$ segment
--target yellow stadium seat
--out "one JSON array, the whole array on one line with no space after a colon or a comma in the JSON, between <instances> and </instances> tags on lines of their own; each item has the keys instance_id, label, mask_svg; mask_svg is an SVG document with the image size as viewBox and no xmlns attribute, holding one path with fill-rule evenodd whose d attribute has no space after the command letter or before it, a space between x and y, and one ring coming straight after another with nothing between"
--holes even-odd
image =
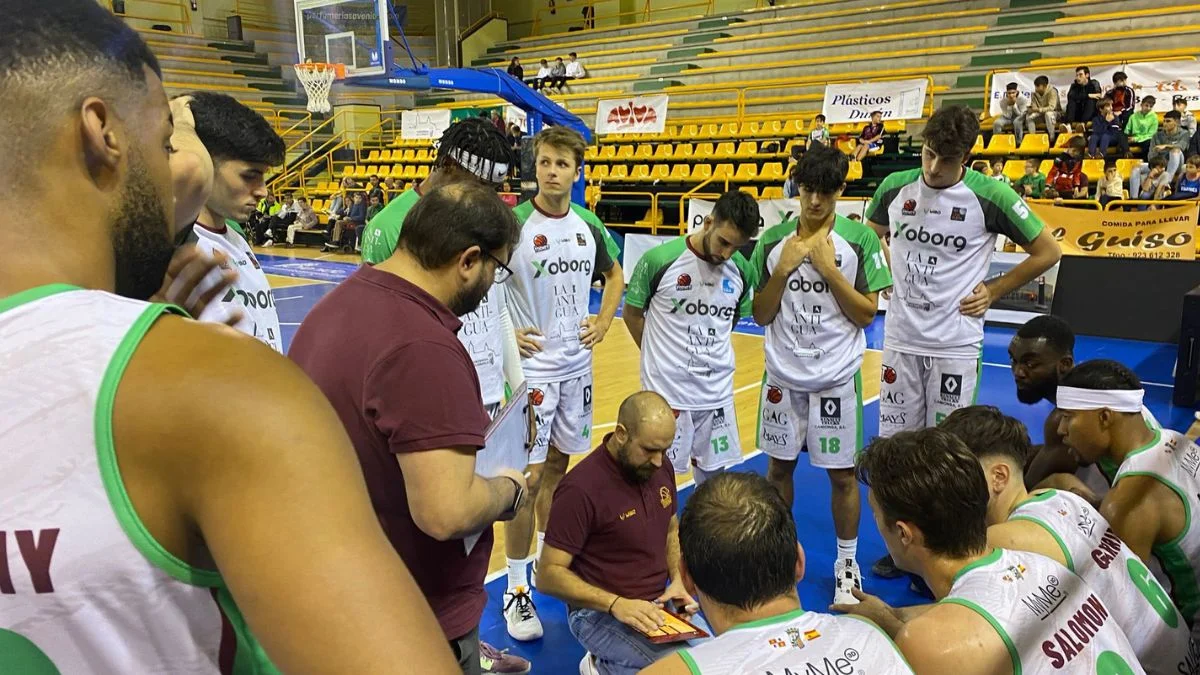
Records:
<instances>
[{"instance_id":1,"label":"yellow stadium seat","mask_svg":"<svg viewBox=\"0 0 1200 675\"><path fill-rule=\"evenodd\" d=\"M1039 172L1044 175L1048 177L1050 171L1053 167L1055 161L1051 159L1046 159L1041 162L1039 168Z\"/></svg>"},{"instance_id":2,"label":"yellow stadium seat","mask_svg":"<svg viewBox=\"0 0 1200 675\"><path fill-rule=\"evenodd\" d=\"M720 125L714 137L720 139L731 139L737 136L739 129L737 123L725 123Z\"/></svg>"},{"instance_id":3,"label":"yellow stadium seat","mask_svg":"<svg viewBox=\"0 0 1200 675\"><path fill-rule=\"evenodd\" d=\"M665 125L663 133L658 136L665 140L673 140L679 136L679 125Z\"/></svg>"},{"instance_id":4,"label":"yellow stadium seat","mask_svg":"<svg viewBox=\"0 0 1200 675\"><path fill-rule=\"evenodd\" d=\"M1105 168L1103 159L1084 159L1083 164L1082 171L1089 181L1093 185L1104 176Z\"/></svg>"},{"instance_id":5,"label":"yellow stadium seat","mask_svg":"<svg viewBox=\"0 0 1200 675\"><path fill-rule=\"evenodd\" d=\"M984 142L982 136L977 136L970 152L971 155L977 155L982 153L984 149Z\"/></svg>"},{"instance_id":6,"label":"yellow stadium seat","mask_svg":"<svg viewBox=\"0 0 1200 675\"><path fill-rule=\"evenodd\" d=\"M390 177L398 179L402 179L405 169L404 165L398 164L394 164L391 169Z\"/></svg>"},{"instance_id":7,"label":"yellow stadium seat","mask_svg":"<svg viewBox=\"0 0 1200 675\"><path fill-rule=\"evenodd\" d=\"M853 138L838 138L835 142L835 147L844 154L853 155L857 147L857 140Z\"/></svg>"},{"instance_id":8,"label":"yellow stadium seat","mask_svg":"<svg viewBox=\"0 0 1200 675\"><path fill-rule=\"evenodd\" d=\"M738 127L735 137L741 139L754 138L759 136L761 126L759 122L742 122Z\"/></svg>"},{"instance_id":9,"label":"yellow stadium seat","mask_svg":"<svg viewBox=\"0 0 1200 675\"><path fill-rule=\"evenodd\" d=\"M355 167L354 176L357 177L361 177L365 178L367 175L367 167L364 165L359 165Z\"/></svg>"},{"instance_id":10,"label":"yellow stadium seat","mask_svg":"<svg viewBox=\"0 0 1200 675\"><path fill-rule=\"evenodd\" d=\"M341 175L342 177L349 176L353 176L356 168L352 165L347 165L342 168Z\"/></svg>"},{"instance_id":11,"label":"yellow stadium seat","mask_svg":"<svg viewBox=\"0 0 1200 675\"><path fill-rule=\"evenodd\" d=\"M315 199L311 201L311 206L313 210L318 212L324 208L325 204L323 200L319 199Z\"/></svg>"},{"instance_id":12,"label":"yellow stadium seat","mask_svg":"<svg viewBox=\"0 0 1200 675\"><path fill-rule=\"evenodd\" d=\"M846 179L849 182L860 180L863 176L863 171L861 162L853 160L850 163Z\"/></svg>"},{"instance_id":13,"label":"yellow stadium seat","mask_svg":"<svg viewBox=\"0 0 1200 675\"><path fill-rule=\"evenodd\" d=\"M432 161L431 153L429 149L425 148L419 148L416 153L416 162L421 163L428 162Z\"/></svg>"},{"instance_id":14,"label":"yellow stadium seat","mask_svg":"<svg viewBox=\"0 0 1200 675\"><path fill-rule=\"evenodd\" d=\"M601 164L593 167L592 179L599 181L607 179L609 175L610 166L606 164Z\"/></svg>"},{"instance_id":15,"label":"yellow stadium seat","mask_svg":"<svg viewBox=\"0 0 1200 675\"><path fill-rule=\"evenodd\" d=\"M798 119L787 120L783 125L782 132L784 136L797 136L802 134L804 130L804 125L802 120Z\"/></svg>"},{"instance_id":16,"label":"yellow stadium seat","mask_svg":"<svg viewBox=\"0 0 1200 675\"><path fill-rule=\"evenodd\" d=\"M720 130L720 125L714 123L710 123L702 126L699 133L700 137L711 139L717 138Z\"/></svg>"},{"instance_id":17,"label":"yellow stadium seat","mask_svg":"<svg viewBox=\"0 0 1200 675\"><path fill-rule=\"evenodd\" d=\"M416 150L412 148L409 148L403 151L402 161L411 163L416 161Z\"/></svg>"},{"instance_id":18,"label":"yellow stadium seat","mask_svg":"<svg viewBox=\"0 0 1200 675\"><path fill-rule=\"evenodd\" d=\"M759 178L757 165L752 163L738 164L734 179L740 182L748 182L753 181Z\"/></svg>"},{"instance_id":19,"label":"yellow stadium seat","mask_svg":"<svg viewBox=\"0 0 1200 675\"><path fill-rule=\"evenodd\" d=\"M623 164L612 165L608 179L614 182L625 182L628 178L628 166Z\"/></svg>"},{"instance_id":20,"label":"yellow stadium seat","mask_svg":"<svg viewBox=\"0 0 1200 675\"><path fill-rule=\"evenodd\" d=\"M369 163L378 163L380 160L380 150L371 150L366 160Z\"/></svg>"},{"instance_id":21,"label":"yellow stadium seat","mask_svg":"<svg viewBox=\"0 0 1200 675\"><path fill-rule=\"evenodd\" d=\"M755 186L742 186L737 189L742 192L749 194L756 199L759 199L758 188Z\"/></svg>"},{"instance_id":22,"label":"yellow stadium seat","mask_svg":"<svg viewBox=\"0 0 1200 675\"><path fill-rule=\"evenodd\" d=\"M632 172L630 173L629 180L635 182L650 182L650 170L648 165L642 164L634 165Z\"/></svg>"},{"instance_id":23,"label":"yellow stadium seat","mask_svg":"<svg viewBox=\"0 0 1200 675\"><path fill-rule=\"evenodd\" d=\"M654 147L648 144L642 144L637 146L634 155L634 159L651 159L654 155Z\"/></svg>"},{"instance_id":24,"label":"yellow stadium seat","mask_svg":"<svg viewBox=\"0 0 1200 675\"><path fill-rule=\"evenodd\" d=\"M784 197L782 187L776 186L763 187L761 194L761 198L765 200L768 199L783 199Z\"/></svg>"},{"instance_id":25,"label":"yellow stadium seat","mask_svg":"<svg viewBox=\"0 0 1200 675\"><path fill-rule=\"evenodd\" d=\"M771 120L759 124L759 128L757 134L762 137L770 137L783 135L783 123L779 120Z\"/></svg>"},{"instance_id":26,"label":"yellow stadium seat","mask_svg":"<svg viewBox=\"0 0 1200 675\"><path fill-rule=\"evenodd\" d=\"M622 145L617 150L616 158L618 161L634 159L634 146L630 145Z\"/></svg>"},{"instance_id":27,"label":"yellow stadium seat","mask_svg":"<svg viewBox=\"0 0 1200 675\"><path fill-rule=\"evenodd\" d=\"M836 123L828 126L828 130L831 136L846 135L852 135L856 136L861 132L862 126L852 123Z\"/></svg>"},{"instance_id":28,"label":"yellow stadium seat","mask_svg":"<svg viewBox=\"0 0 1200 675\"><path fill-rule=\"evenodd\" d=\"M738 145L734 156L738 158L750 158L755 156L758 152L758 143L755 141L741 141Z\"/></svg>"},{"instance_id":29,"label":"yellow stadium seat","mask_svg":"<svg viewBox=\"0 0 1200 675\"><path fill-rule=\"evenodd\" d=\"M991 139L986 148L981 154L987 156L993 156L1014 154L1016 150L1015 137L1011 134L994 134Z\"/></svg>"},{"instance_id":30,"label":"yellow stadium seat","mask_svg":"<svg viewBox=\"0 0 1200 675\"><path fill-rule=\"evenodd\" d=\"M710 178L713 174L713 169L711 164L698 164L692 168L692 169L689 179L690 182L701 182Z\"/></svg>"},{"instance_id":31,"label":"yellow stadium seat","mask_svg":"<svg viewBox=\"0 0 1200 675\"><path fill-rule=\"evenodd\" d=\"M428 177L430 173L430 165L418 165L417 170L417 178L422 180Z\"/></svg>"},{"instance_id":32,"label":"yellow stadium seat","mask_svg":"<svg viewBox=\"0 0 1200 675\"><path fill-rule=\"evenodd\" d=\"M1053 149L1056 150L1065 149L1069 141L1073 138L1082 134L1072 132L1070 133L1062 133L1057 136Z\"/></svg>"},{"instance_id":33,"label":"yellow stadium seat","mask_svg":"<svg viewBox=\"0 0 1200 675\"><path fill-rule=\"evenodd\" d=\"M669 165L665 164L657 164L651 167L650 176L650 180L653 182L658 181L658 182L670 180L670 175L671 169Z\"/></svg>"},{"instance_id":34,"label":"yellow stadium seat","mask_svg":"<svg viewBox=\"0 0 1200 675\"><path fill-rule=\"evenodd\" d=\"M1137 159L1118 159L1116 162L1116 166L1123 180L1128 181L1131 175L1133 168L1139 164L1141 160Z\"/></svg>"},{"instance_id":35,"label":"yellow stadium seat","mask_svg":"<svg viewBox=\"0 0 1200 675\"><path fill-rule=\"evenodd\" d=\"M693 157L694 150L691 143L682 143L674 147L674 159L685 159Z\"/></svg>"},{"instance_id":36,"label":"yellow stadium seat","mask_svg":"<svg viewBox=\"0 0 1200 675\"><path fill-rule=\"evenodd\" d=\"M1021 178L1024 174L1025 160L1009 160L1005 162L1004 169L1004 175L1014 182Z\"/></svg>"},{"instance_id":37,"label":"yellow stadium seat","mask_svg":"<svg viewBox=\"0 0 1200 675\"><path fill-rule=\"evenodd\" d=\"M585 164L584 176L585 180L590 181L593 177L593 164Z\"/></svg>"},{"instance_id":38,"label":"yellow stadium seat","mask_svg":"<svg viewBox=\"0 0 1200 675\"><path fill-rule=\"evenodd\" d=\"M782 162L770 162L764 164L759 175L760 179L764 180L779 181L784 180L786 176Z\"/></svg>"},{"instance_id":39,"label":"yellow stadium seat","mask_svg":"<svg viewBox=\"0 0 1200 675\"><path fill-rule=\"evenodd\" d=\"M798 146L803 150L806 146L806 141L803 139L793 139L788 141L782 153L790 159L792 156L792 149Z\"/></svg>"},{"instance_id":40,"label":"yellow stadium seat","mask_svg":"<svg viewBox=\"0 0 1200 675\"><path fill-rule=\"evenodd\" d=\"M670 181L684 182L688 181L691 173L691 166L687 164L676 164L671 168L670 177Z\"/></svg>"},{"instance_id":41,"label":"yellow stadium seat","mask_svg":"<svg viewBox=\"0 0 1200 675\"><path fill-rule=\"evenodd\" d=\"M380 159L381 163L391 163L396 161L393 150L389 149L384 149L386 150L381 151Z\"/></svg>"},{"instance_id":42,"label":"yellow stadium seat","mask_svg":"<svg viewBox=\"0 0 1200 675\"><path fill-rule=\"evenodd\" d=\"M729 163L717 164L714 170L714 176L718 178L727 178L732 179L735 174L735 168L733 164Z\"/></svg>"},{"instance_id":43,"label":"yellow stadium seat","mask_svg":"<svg viewBox=\"0 0 1200 675\"><path fill-rule=\"evenodd\" d=\"M1050 149L1049 142L1049 138L1047 134L1026 134L1023 138L1021 143L1017 151L1019 155L1039 156L1047 154Z\"/></svg>"},{"instance_id":44,"label":"yellow stadium seat","mask_svg":"<svg viewBox=\"0 0 1200 675\"><path fill-rule=\"evenodd\" d=\"M722 159L731 158L735 155L736 148L733 142L723 142L717 144L715 150L714 157Z\"/></svg>"},{"instance_id":45,"label":"yellow stadium seat","mask_svg":"<svg viewBox=\"0 0 1200 675\"><path fill-rule=\"evenodd\" d=\"M596 146L588 146L585 151L584 156L585 162L592 162L596 160L598 156L599 150Z\"/></svg>"},{"instance_id":46,"label":"yellow stadium seat","mask_svg":"<svg viewBox=\"0 0 1200 675\"><path fill-rule=\"evenodd\" d=\"M611 160L616 158L617 147L613 145L605 145L600 148L599 159L604 160Z\"/></svg>"},{"instance_id":47,"label":"yellow stadium seat","mask_svg":"<svg viewBox=\"0 0 1200 675\"><path fill-rule=\"evenodd\" d=\"M671 159L673 154L673 146L668 143L661 143L656 146L653 156L654 159L663 161Z\"/></svg>"},{"instance_id":48,"label":"yellow stadium seat","mask_svg":"<svg viewBox=\"0 0 1200 675\"><path fill-rule=\"evenodd\" d=\"M695 147L695 151L694 156L699 159L708 160L714 158L715 152L714 143L698 143Z\"/></svg>"},{"instance_id":49,"label":"yellow stadium seat","mask_svg":"<svg viewBox=\"0 0 1200 675\"><path fill-rule=\"evenodd\" d=\"M689 124L682 127L678 138L691 141L699 138L700 133L699 126L695 124Z\"/></svg>"}]
</instances>

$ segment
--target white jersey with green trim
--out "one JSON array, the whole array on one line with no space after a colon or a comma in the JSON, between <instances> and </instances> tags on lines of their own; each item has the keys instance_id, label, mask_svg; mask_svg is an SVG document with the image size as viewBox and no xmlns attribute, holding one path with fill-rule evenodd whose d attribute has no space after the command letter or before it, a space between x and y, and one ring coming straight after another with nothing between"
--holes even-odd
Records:
<instances>
[{"instance_id":1,"label":"white jersey with green trim","mask_svg":"<svg viewBox=\"0 0 1200 675\"><path fill-rule=\"evenodd\" d=\"M594 277L611 270L620 252L601 220L584 207L572 203L566 214L556 215L544 213L530 199L513 209L522 225L520 241L513 252L509 265L514 275L504 284L508 305L515 329L536 328L543 334L540 340L542 350L521 361L524 374L531 382L557 382L579 377L591 371L592 352L581 345L582 324L589 315L590 289Z\"/></svg>"},{"instance_id":2,"label":"white jersey with green trim","mask_svg":"<svg viewBox=\"0 0 1200 675\"><path fill-rule=\"evenodd\" d=\"M926 186L920 168L891 174L880 184L867 210L867 220L889 229L891 236L891 261L895 276L895 287L889 302L885 327L885 348L920 356L977 359L983 338L983 318L962 315L958 305L987 276L997 234L1003 234L1022 246L1030 243L1042 232L1043 224L1011 187L972 170L965 170L963 179L949 188L937 189Z\"/></svg>"},{"instance_id":3,"label":"white jersey with green trim","mask_svg":"<svg viewBox=\"0 0 1200 675\"><path fill-rule=\"evenodd\" d=\"M766 327L765 346L766 370L774 380L795 391L810 392L822 391L849 381L861 367L866 347L865 332L846 316L826 281L807 258L789 277L776 318ZM839 271L859 292L865 294L877 292L892 285L892 279L882 252L878 236L866 226L837 215L830 234ZM761 235L752 255L751 262L759 291L766 285L782 254L783 244L796 235L798 220L791 219L769 229Z\"/></svg>"},{"instance_id":4,"label":"white jersey with green trim","mask_svg":"<svg viewBox=\"0 0 1200 675\"><path fill-rule=\"evenodd\" d=\"M276 672L259 658L218 572L196 569L172 556L148 535L126 494L114 446L112 419L117 390L125 369L145 334L168 307L60 285L35 288L0 301L0 409L6 412L0 424L0 564L0 627L0 674L51 675L62 673L126 673L219 674L223 656L246 673Z\"/></svg>"},{"instance_id":5,"label":"white jersey with green trim","mask_svg":"<svg viewBox=\"0 0 1200 675\"><path fill-rule=\"evenodd\" d=\"M197 318L202 321L223 322L223 317L228 316L231 308L241 309L245 317L234 327L239 331L252 336L268 345L279 353L284 353L279 320L272 289L250 245L246 239L227 225L223 225L221 230L210 229L199 223L195 223L185 241L210 255L218 251L230 260L222 269L232 269L237 272L237 279L232 286L218 302L213 303Z\"/></svg>"},{"instance_id":6,"label":"white jersey with green trim","mask_svg":"<svg viewBox=\"0 0 1200 675\"><path fill-rule=\"evenodd\" d=\"M1196 658L1187 623L1166 592L1147 567L1114 532L1106 519L1084 499L1072 493L1049 490L1032 496L1013 510L1009 520L1024 520L1036 523L1052 535L1059 545L1071 571L1079 575L1096 592L1128 639L1143 667L1149 675L1174 675L1193 673Z\"/></svg>"},{"instance_id":7,"label":"white jersey with green trim","mask_svg":"<svg viewBox=\"0 0 1200 675\"><path fill-rule=\"evenodd\" d=\"M799 609L788 613L739 625L714 638L678 652L693 674L701 675L770 675L822 673L852 673L868 675L900 675L913 672L891 639L874 623L856 616L823 614Z\"/></svg>"},{"instance_id":8,"label":"white jersey with green trim","mask_svg":"<svg viewBox=\"0 0 1200 675\"><path fill-rule=\"evenodd\" d=\"M490 290L476 310L459 318L463 324L458 334L459 339L473 360L480 381L482 402L486 406L499 403L504 399L505 381L503 369L503 338L500 327L500 312L505 299L501 285L493 284Z\"/></svg>"},{"instance_id":9,"label":"white jersey with green trim","mask_svg":"<svg viewBox=\"0 0 1200 675\"><path fill-rule=\"evenodd\" d=\"M711 410L732 401L735 361L731 335L738 318L751 314L751 280L749 264L739 252L719 266L701 259L690 246L685 235L656 246L646 252L636 265L626 293L625 305L645 310L645 326L641 346L641 377L643 388L662 394L675 410Z\"/></svg>"},{"instance_id":10,"label":"white jersey with green trim","mask_svg":"<svg viewBox=\"0 0 1200 675\"><path fill-rule=\"evenodd\" d=\"M1176 430L1159 429L1150 444L1127 455L1117 471L1114 486L1127 476L1147 476L1164 484L1180 498L1185 512L1184 529L1171 541L1153 547L1153 554L1161 565L1169 583L1175 604L1191 624L1193 639L1200 643L1200 524L1197 520L1200 516L1200 447Z\"/></svg>"},{"instance_id":11,"label":"white jersey with green trim","mask_svg":"<svg viewBox=\"0 0 1200 675\"><path fill-rule=\"evenodd\" d=\"M1144 673L1130 644L1105 603L1080 577L1052 559L1037 554L996 548L988 555L968 565L958 572L948 595L941 602L967 607L988 620L1008 649L1014 675L1049 675L1057 673L1136 674Z\"/></svg>"}]
</instances>

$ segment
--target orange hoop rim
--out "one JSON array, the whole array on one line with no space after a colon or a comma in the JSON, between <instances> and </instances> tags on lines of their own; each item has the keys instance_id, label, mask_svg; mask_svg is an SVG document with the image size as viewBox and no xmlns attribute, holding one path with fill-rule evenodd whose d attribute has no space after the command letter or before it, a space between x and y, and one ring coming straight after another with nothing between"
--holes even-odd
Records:
<instances>
[{"instance_id":1,"label":"orange hoop rim","mask_svg":"<svg viewBox=\"0 0 1200 675\"><path fill-rule=\"evenodd\" d=\"M295 68L312 72L320 72L332 69L337 80L344 79L346 75L346 68L345 64L339 63L311 62L294 64Z\"/></svg>"}]
</instances>

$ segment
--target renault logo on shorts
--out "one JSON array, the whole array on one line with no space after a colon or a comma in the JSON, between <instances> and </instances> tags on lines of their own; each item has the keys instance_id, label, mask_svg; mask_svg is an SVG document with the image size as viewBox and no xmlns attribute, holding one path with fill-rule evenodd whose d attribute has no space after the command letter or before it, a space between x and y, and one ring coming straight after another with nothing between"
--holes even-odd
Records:
<instances>
[{"instance_id":1,"label":"renault logo on shorts","mask_svg":"<svg viewBox=\"0 0 1200 675\"><path fill-rule=\"evenodd\" d=\"M826 398L822 397L820 400L820 416L823 423L841 423L841 400L838 398Z\"/></svg>"},{"instance_id":2,"label":"renault logo on shorts","mask_svg":"<svg viewBox=\"0 0 1200 675\"><path fill-rule=\"evenodd\" d=\"M961 395L962 385L962 375L954 374L943 374L941 378L940 392L943 398L954 401L958 401Z\"/></svg>"}]
</instances>

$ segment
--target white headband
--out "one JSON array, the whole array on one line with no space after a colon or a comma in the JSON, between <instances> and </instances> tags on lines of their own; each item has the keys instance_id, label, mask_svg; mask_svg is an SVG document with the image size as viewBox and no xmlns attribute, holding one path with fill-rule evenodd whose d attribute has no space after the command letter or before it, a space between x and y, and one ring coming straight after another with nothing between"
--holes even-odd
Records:
<instances>
[{"instance_id":1,"label":"white headband","mask_svg":"<svg viewBox=\"0 0 1200 675\"><path fill-rule=\"evenodd\" d=\"M1135 413L1142 411L1144 393L1143 389L1131 390L1101 390L1059 386L1057 389L1056 406L1064 410L1083 411L1104 409L1106 408L1116 412Z\"/></svg>"},{"instance_id":2,"label":"white headband","mask_svg":"<svg viewBox=\"0 0 1200 675\"><path fill-rule=\"evenodd\" d=\"M508 173L509 165L505 163L499 163L488 160L468 152L460 148L453 148L446 154L464 169L475 175L482 180L496 184L503 183Z\"/></svg>"}]
</instances>

